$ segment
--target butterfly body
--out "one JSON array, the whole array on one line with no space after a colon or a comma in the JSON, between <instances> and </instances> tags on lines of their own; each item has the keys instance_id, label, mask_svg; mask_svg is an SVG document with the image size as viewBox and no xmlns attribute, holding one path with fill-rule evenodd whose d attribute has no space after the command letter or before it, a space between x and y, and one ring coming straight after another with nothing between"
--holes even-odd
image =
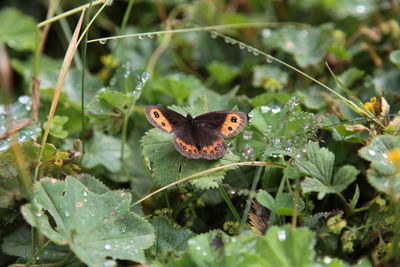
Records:
<instances>
[{"instance_id":1,"label":"butterfly body","mask_svg":"<svg viewBox=\"0 0 400 267\"><path fill-rule=\"evenodd\" d=\"M176 112L166 108L158 106L147 106L144 113L151 124L165 132L173 134L173 143L176 150L185 157L192 159L197 159L202 158L210 160L214 160L223 156L226 152L226 146L223 138L237 135L243 129L247 122L247 114L237 111L219 111L206 113L193 118L190 114L185 117Z\"/></svg>"}]
</instances>

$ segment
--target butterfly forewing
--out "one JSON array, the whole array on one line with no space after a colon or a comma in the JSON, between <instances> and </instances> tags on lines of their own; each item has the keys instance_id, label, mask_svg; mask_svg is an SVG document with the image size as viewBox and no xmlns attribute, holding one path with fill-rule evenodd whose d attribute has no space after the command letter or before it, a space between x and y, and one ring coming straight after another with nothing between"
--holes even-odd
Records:
<instances>
[{"instance_id":1,"label":"butterfly forewing","mask_svg":"<svg viewBox=\"0 0 400 267\"><path fill-rule=\"evenodd\" d=\"M195 118L196 122L201 126L210 128L215 130L219 132L222 137L229 137L237 135L245 126L247 122L247 116L245 113L237 111L217 111L215 112L210 112L199 116Z\"/></svg>"},{"instance_id":2,"label":"butterfly forewing","mask_svg":"<svg viewBox=\"0 0 400 267\"><path fill-rule=\"evenodd\" d=\"M180 114L176 112L166 108L158 106L146 106L145 109L145 114L150 123L151 123L156 127L166 132L171 133L175 131L181 126L185 124L186 120L186 118Z\"/></svg>"}]
</instances>

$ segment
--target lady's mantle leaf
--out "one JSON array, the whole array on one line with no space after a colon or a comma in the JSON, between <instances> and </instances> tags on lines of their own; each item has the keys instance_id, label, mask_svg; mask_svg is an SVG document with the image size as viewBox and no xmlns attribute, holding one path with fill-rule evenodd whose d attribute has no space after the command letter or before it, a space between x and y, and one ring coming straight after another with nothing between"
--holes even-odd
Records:
<instances>
[{"instance_id":1,"label":"lady's mantle leaf","mask_svg":"<svg viewBox=\"0 0 400 267\"><path fill-rule=\"evenodd\" d=\"M348 187L356 178L359 172L355 167L348 165L342 166L333 176L334 154L325 148L321 148L316 144L310 144L307 148L307 152L300 158L296 160L296 164L299 170L309 176L305 178L301 185L303 190L305 193L312 192L319 192L318 197L321 200L326 194L333 193L339 193Z\"/></svg>"},{"instance_id":2,"label":"lady's mantle leaf","mask_svg":"<svg viewBox=\"0 0 400 267\"><path fill-rule=\"evenodd\" d=\"M41 233L57 244L69 245L70 249L75 253L77 257L89 266L103 266L106 261L106 257L131 260L143 263L145 259L143 249L147 248L153 243L154 235L151 225L145 220L134 213L130 212L131 195L121 191L107 191L101 194L96 194L86 187L74 177L68 176L65 181L47 178L43 179L35 184L31 203L22 207L22 213L29 224L38 228Z\"/></svg>"}]
</instances>

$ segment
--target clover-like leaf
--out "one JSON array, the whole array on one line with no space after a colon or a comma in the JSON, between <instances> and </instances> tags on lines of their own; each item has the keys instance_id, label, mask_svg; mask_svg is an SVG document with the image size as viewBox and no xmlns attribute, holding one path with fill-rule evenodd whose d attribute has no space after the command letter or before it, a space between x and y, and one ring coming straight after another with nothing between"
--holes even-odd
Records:
<instances>
[{"instance_id":1,"label":"clover-like leaf","mask_svg":"<svg viewBox=\"0 0 400 267\"><path fill-rule=\"evenodd\" d=\"M68 245L78 258L89 266L103 266L108 257L135 261L145 263L145 258L143 250L152 244L154 237L151 225L144 219L130 211L131 194L120 191L108 191L98 194L93 192L74 177L68 176L65 181L47 178L35 183L31 203L24 205L21 210L24 217L31 225L37 228L45 236L57 244L62 245Z\"/></svg>"},{"instance_id":2,"label":"clover-like leaf","mask_svg":"<svg viewBox=\"0 0 400 267\"><path fill-rule=\"evenodd\" d=\"M348 187L356 178L359 172L355 167L350 165L342 166L333 176L333 168L335 155L326 148L321 148L316 144L311 144L307 146L306 151L302 156L296 160L296 164L300 171L304 173L308 176L302 181L301 185L304 193L314 192L318 192L318 198L321 199L327 194L332 193L339 193Z\"/></svg>"},{"instance_id":3,"label":"clover-like leaf","mask_svg":"<svg viewBox=\"0 0 400 267\"><path fill-rule=\"evenodd\" d=\"M374 138L369 145L365 146L359 150L359 155L363 158L371 162L370 167L367 172L367 178L370 184L375 187L379 191L387 194L394 189L396 194L400 194L400 174L396 170L395 165L391 163L388 159L390 151L400 148L400 137L384 136L379 136Z\"/></svg>"}]
</instances>

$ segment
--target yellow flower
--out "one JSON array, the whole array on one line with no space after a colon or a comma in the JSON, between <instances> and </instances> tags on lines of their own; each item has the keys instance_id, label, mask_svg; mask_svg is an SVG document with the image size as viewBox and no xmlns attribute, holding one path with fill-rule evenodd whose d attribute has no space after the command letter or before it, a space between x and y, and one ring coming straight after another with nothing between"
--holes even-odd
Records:
<instances>
[{"instance_id":1,"label":"yellow flower","mask_svg":"<svg viewBox=\"0 0 400 267\"><path fill-rule=\"evenodd\" d=\"M368 110L373 111L374 111L374 110L373 106L371 102L366 102L364 105Z\"/></svg>"},{"instance_id":2,"label":"yellow flower","mask_svg":"<svg viewBox=\"0 0 400 267\"><path fill-rule=\"evenodd\" d=\"M392 162L392 163L399 164L400 164L400 146L399 148L395 148L389 151L388 154L388 160Z\"/></svg>"}]
</instances>

